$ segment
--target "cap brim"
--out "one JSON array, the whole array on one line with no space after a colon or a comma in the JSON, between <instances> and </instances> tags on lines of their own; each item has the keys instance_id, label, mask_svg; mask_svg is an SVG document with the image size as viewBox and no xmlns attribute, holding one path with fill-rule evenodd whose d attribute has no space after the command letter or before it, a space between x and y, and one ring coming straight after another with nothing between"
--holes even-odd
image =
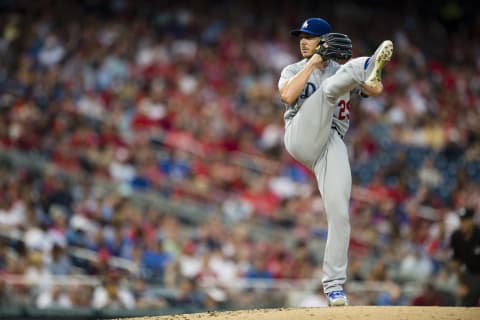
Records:
<instances>
[{"instance_id":1,"label":"cap brim","mask_svg":"<svg viewBox=\"0 0 480 320\"><path fill-rule=\"evenodd\" d=\"M297 37L302 33L313 35L316 36L320 36L310 31L301 29L295 29L297 30L293 30L289 33L293 36L296 36Z\"/></svg>"}]
</instances>

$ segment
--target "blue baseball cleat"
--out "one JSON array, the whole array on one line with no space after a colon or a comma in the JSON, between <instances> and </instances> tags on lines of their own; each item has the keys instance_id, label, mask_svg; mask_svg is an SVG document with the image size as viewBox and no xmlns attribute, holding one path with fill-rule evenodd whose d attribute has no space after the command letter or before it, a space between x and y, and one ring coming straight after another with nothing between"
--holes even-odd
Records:
<instances>
[{"instance_id":1,"label":"blue baseball cleat","mask_svg":"<svg viewBox=\"0 0 480 320\"><path fill-rule=\"evenodd\" d=\"M329 304L329 306L346 306L348 305L348 301L346 296L343 290L337 290L339 291L334 291L327 293L326 294Z\"/></svg>"}]
</instances>

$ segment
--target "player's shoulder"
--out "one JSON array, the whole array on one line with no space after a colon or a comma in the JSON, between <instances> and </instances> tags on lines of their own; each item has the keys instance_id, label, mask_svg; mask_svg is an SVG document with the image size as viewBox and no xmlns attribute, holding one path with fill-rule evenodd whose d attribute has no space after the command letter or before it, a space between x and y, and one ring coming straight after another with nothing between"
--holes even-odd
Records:
<instances>
[{"instance_id":1,"label":"player's shoulder","mask_svg":"<svg viewBox=\"0 0 480 320\"><path fill-rule=\"evenodd\" d=\"M283 68L282 72L289 71L297 72L301 70L306 64L307 63L307 59L303 59L301 60L288 65Z\"/></svg>"}]
</instances>

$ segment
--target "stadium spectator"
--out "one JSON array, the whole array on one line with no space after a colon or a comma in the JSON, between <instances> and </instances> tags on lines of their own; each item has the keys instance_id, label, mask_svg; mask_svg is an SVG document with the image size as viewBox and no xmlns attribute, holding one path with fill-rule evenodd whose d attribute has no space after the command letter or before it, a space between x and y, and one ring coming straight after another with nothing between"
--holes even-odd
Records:
<instances>
[{"instance_id":1,"label":"stadium spectator","mask_svg":"<svg viewBox=\"0 0 480 320\"><path fill-rule=\"evenodd\" d=\"M412 302L413 307L414 306L445 306L446 304L441 294L440 294L432 283L426 283L423 288L421 292L416 296L414 298Z\"/></svg>"},{"instance_id":2,"label":"stadium spectator","mask_svg":"<svg viewBox=\"0 0 480 320\"><path fill-rule=\"evenodd\" d=\"M92 299L92 307L95 308L130 309L134 308L136 303L135 298L133 294L126 286L119 282L120 278L118 273L115 272L105 275L102 285L96 287L93 292Z\"/></svg>"}]
</instances>

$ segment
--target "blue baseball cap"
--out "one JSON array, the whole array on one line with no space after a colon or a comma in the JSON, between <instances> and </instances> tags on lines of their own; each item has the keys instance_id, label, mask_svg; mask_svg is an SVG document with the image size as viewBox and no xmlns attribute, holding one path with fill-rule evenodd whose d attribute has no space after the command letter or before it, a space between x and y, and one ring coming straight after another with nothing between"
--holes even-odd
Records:
<instances>
[{"instance_id":1,"label":"blue baseball cap","mask_svg":"<svg viewBox=\"0 0 480 320\"><path fill-rule=\"evenodd\" d=\"M299 36L301 34L299 33L304 33L316 36L321 36L328 33L332 32L332 29L329 23L325 20L321 18L310 18L306 20L305 20L300 29L293 30L291 31L291 35L295 36Z\"/></svg>"}]
</instances>

